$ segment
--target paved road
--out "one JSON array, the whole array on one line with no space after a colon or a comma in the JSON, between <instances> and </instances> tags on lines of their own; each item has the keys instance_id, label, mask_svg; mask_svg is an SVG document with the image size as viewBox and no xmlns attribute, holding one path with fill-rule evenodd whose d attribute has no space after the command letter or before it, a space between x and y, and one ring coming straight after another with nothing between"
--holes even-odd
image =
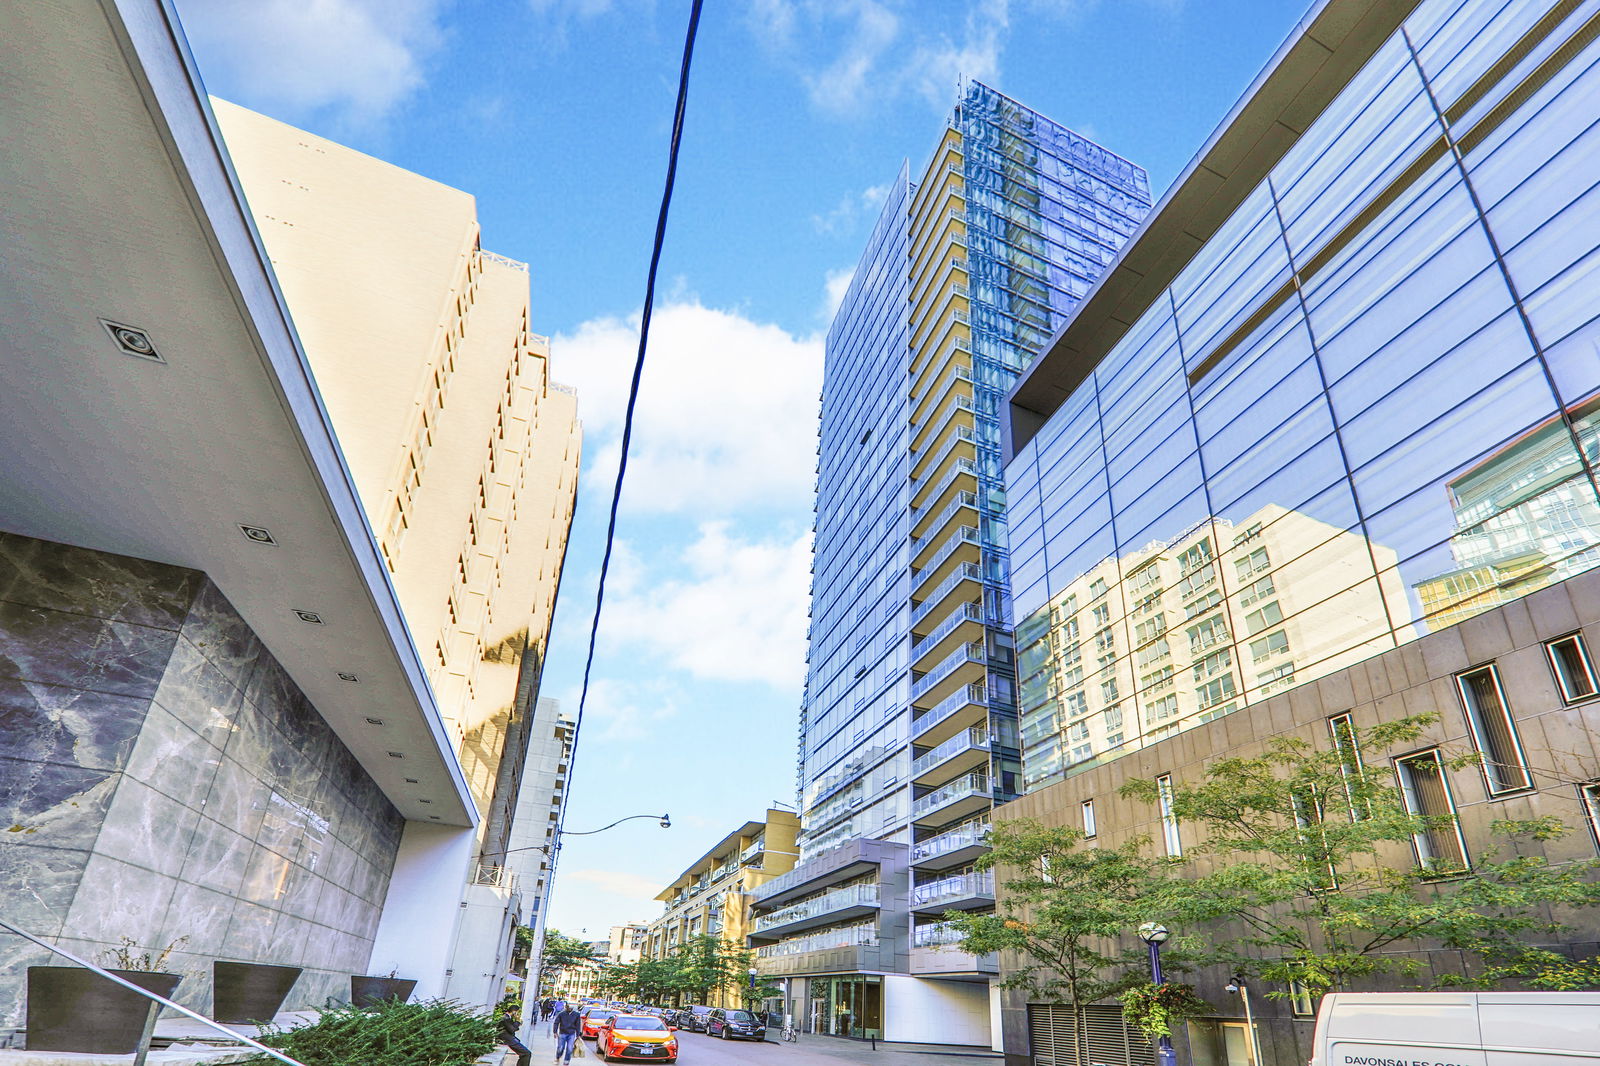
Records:
<instances>
[{"instance_id":1,"label":"paved road","mask_svg":"<svg viewBox=\"0 0 1600 1066\"><path fill-rule=\"evenodd\" d=\"M971 1055L920 1046L879 1045L875 1052L869 1043L826 1037L804 1036L794 1043L739 1041L725 1041L700 1034L680 1031L680 1066L883 1066L995 1066L1003 1060L997 1055ZM554 1040L541 1031L527 1044L533 1053L532 1066L544 1066L553 1060ZM589 1066L603 1066L592 1041L583 1041L584 1057L580 1060L575 1054L573 1062ZM504 1066L514 1066L515 1058L508 1056Z\"/></svg>"}]
</instances>

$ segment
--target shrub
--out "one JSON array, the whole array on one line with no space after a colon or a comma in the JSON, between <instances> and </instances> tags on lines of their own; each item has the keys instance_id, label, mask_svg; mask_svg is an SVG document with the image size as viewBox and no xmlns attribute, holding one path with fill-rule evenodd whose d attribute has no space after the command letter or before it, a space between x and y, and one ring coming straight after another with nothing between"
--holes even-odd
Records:
<instances>
[{"instance_id":1,"label":"shrub","mask_svg":"<svg viewBox=\"0 0 1600 1066\"><path fill-rule=\"evenodd\" d=\"M293 1030L267 1031L260 1040L307 1066L466 1066L493 1049L499 1040L495 1025L487 1014L473 1011L454 1001L431 1000L408 1003L389 1000L367 1009L346 1005L321 1010L317 1022ZM251 1066L282 1066L265 1055L258 1055L248 1061Z\"/></svg>"}]
</instances>

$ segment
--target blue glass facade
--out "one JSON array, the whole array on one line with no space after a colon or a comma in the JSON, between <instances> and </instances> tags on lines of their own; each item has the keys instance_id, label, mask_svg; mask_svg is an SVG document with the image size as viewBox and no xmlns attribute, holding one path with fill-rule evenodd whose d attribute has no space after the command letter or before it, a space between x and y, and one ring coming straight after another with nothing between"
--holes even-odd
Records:
<instances>
[{"instance_id":1,"label":"blue glass facade","mask_svg":"<svg viewBox=\"0 0 1600 1066\"><path fill-rule=\"evenodd\" d=\"M1600 450L1600 121L1600 4L1425 0L1391 35L1064 400L1007 463L1025 785L1036 787L1354 663L1590 568L1600 559L1600 505L1594 469Z\"/></svg>"}]
</instances>

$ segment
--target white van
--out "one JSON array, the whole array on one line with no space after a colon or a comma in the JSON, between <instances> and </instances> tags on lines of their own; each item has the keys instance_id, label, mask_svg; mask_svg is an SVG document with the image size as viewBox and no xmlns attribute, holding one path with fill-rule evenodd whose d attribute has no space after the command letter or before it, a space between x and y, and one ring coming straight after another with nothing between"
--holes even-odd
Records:
<instances>
[{"instance_id":1,"label":"white van","mask_svg":"<svg viewBox=\"0 0 1600 1066\"><path fill-rule=\"evenodd\" d=\"M1311 1066L1600 1066L1600 992L1549 992L1431 993L1334 993L1323 997L1317 1020Z\"/></svg>"}]
</instances>

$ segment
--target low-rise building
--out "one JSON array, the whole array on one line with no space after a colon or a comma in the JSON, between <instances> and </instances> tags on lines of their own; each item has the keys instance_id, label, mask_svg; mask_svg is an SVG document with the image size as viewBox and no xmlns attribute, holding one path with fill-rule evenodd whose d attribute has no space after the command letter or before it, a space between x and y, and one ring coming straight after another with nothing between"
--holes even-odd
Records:
<instances>
[{"instance_id":1,"label":"low-rise building","mask_svg":"<svg viewBox=\"0 0 1600 1066\"><path fill-rule=\"evenodd\" d=\"M793 868L797 855L798 815L769 807L763 821L748 821L721 839L656 896L666 906L662 915L647 925L641 952L645 958L664 959L691 939L704 935L718 936L730 949L745 950L751 930L748 905L762 886ZM714 994L708 1006L743 1007L743 997L730 988Z\"/></svg>"}]
</instances>

